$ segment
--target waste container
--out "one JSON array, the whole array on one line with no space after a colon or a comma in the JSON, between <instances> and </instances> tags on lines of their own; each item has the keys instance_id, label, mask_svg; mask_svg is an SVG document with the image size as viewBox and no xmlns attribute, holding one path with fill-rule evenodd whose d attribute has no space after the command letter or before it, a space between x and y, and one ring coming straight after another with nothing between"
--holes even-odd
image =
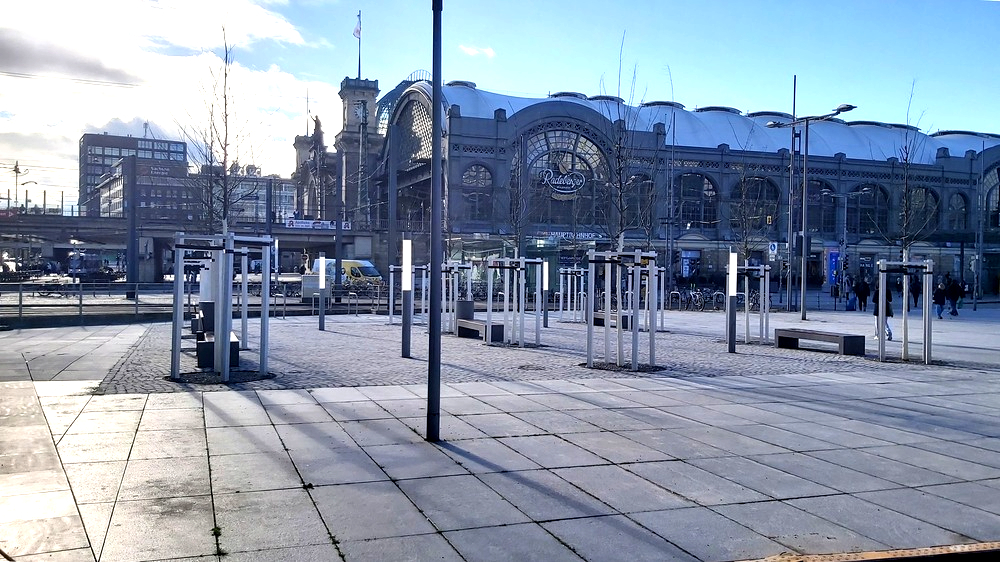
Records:
<instances>
[{"instance_id":1,"label":"waste container","mask_svg":"<svg viewBox=\"0 0 1000 562\"><path fill-rule=\"evenodd\" d=\"M456 307L456 318L463 320L470 320L474 319L475 308L474 305L474 301L468 300L458 300Z\"/></svg>"}]
</instances>

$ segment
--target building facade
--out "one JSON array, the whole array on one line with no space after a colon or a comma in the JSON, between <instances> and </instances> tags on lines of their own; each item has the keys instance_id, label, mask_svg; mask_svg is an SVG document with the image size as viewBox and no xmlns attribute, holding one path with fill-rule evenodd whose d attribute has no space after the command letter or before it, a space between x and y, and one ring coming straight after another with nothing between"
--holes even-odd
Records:
<instances>
[{"instance_id":1,"label":"building facade","mask_svg":"<svg viewBox=\"0 0 1000 562\"><path fill-rule=\"evenodd\" d=\"M799 269L795 248L803 230L803 190L805 202L808 283L813 286L834 284L848 276L874 276L877 259L899 260L904 248L912 259L934 259L935 270L971 282L979 271L984 292L996 293L1000 282L1000 135L961 131L942 131L928 135L909 125L835 119L812 119L807 126L780 112L744 113L730 107L709 106L689 111L676 102L652 102L633 107L614 97L561 92L542 99L520 98L483 91L470 82L451 82L443 87L444 129L436 136L431 126L431 83L419 80L378 105L393 107L387 121L398 130L397 139L384 138L376 178L380 217L411 225L425 220L430 210L430 154L434 141L442 145L446 241L450 256L465 259L512 252L543 255L562 266L581 263L588 248L655 248L677 283L717 283L724 273L725 257L732 247L753 263L769 263L792 283ZM395 168L397 213L388 217L388 169Z\"/></svg>"},{"instance_id":2,"label":"building facade","mask_svg":"<svg viewBox=\"0 0 1000 562\"><path fill-rule=\"evenodd\" d=\"M140 174L146 173L159 177L181 177L187 174L187 147L185 142L103 134L88 133L81 136L79 152L79 191L78 198L81 216L98 216L102 211L102 203L100 199L98 186L104 181L105 175L111 173L121 157L136 156Z\"/></svg>"}]
</instances>

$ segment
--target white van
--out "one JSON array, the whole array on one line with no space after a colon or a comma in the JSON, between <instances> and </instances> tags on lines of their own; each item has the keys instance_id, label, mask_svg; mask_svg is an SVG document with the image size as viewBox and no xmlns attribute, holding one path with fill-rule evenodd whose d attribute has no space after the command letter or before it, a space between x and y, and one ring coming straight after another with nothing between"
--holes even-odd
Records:
<instances>
[{"instance_id":1,"label":"white van","mask_svg":"<svg viewBox=\"0 0 1000 562\"><path fill-rule=\"evenodd\" d=\"M341 259L341 284L364 283L382 283L383 277L371 261L366 260L348 259ZM326 258L326 274L329 280L333 281L334 270L336 262L333 258ZM319 259L314 259L311 274L319 275Z\"/></svg>"}]
</instances>

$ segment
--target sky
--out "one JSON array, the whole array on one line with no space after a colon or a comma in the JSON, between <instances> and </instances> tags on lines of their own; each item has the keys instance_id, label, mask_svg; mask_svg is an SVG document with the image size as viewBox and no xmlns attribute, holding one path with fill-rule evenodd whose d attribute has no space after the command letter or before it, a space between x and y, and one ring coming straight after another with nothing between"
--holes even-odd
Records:
<instances>
[{"instance_id":1,"label":"sky","mask_svg":"<svg viewBox=\"0 0 1000 562\"><path fill-rule=\"evenodd\" d=\"M486 90L529 98L561 91L618 95L633 105L653 100L677 100L689 109L720 104L744 111L793 111L793 75L797 115L821 115L846 102L858 107L844 118L915 125L925 132L967 130L1000 134L1000 65L996 56L1000 2L988 0L837 0L833 2L790 0L545 0L442 0L442 81L467 80ZM183 133L204 130L226 43L234 47L230 78L235 153L241 164L257 164L264 174L290 175L295 169L293 138L306 133L312 116L320 116L329 139L341 128L340 81L358 75L359 48L362 78L378 80L383 94L416 71L432 71L432 13L430 0L50 0L44 2L0 1L0 198L23 182L16 199L46 200L75 204L78 187L78 142L84 132L189 140ZM361 42L353 35L361 11ZM23 173L15 178L15 161Z\"/></svg>"}]
</instances>

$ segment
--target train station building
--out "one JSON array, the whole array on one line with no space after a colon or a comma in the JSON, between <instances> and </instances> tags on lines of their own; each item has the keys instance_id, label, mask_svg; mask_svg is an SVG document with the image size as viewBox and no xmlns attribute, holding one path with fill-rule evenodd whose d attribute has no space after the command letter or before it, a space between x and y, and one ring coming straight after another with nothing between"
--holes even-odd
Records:
<instances>
[{"instance_id":1,"label":"train station building","mask_svg":"<svg viewBox=\"0 0 1000 562\"><path fill-rule=\"evenodd\" d=\"M467 81L453 81L442 87L444 124L437 136L431 125L431 82L413 76L379 99L374 120L352 110L378 82L346 79L342 85L346 125L338 140L364 136L368 151L365 174L358 174L358 160L340 163L345 219L353 221L355 230L383 231L390 217L389 170L395 170L395 218L403 234L426 244L430 212L431 148L436 136L442 144L445 242L450 259L475 259L498 254L540 255L563 267L581 262L588 248L654 248L679 282L714 283L724 274L725 255L733 248L755 263L769 263L778 270L787 266L791 241L791 272L798 272L797 247L805 214L809 285L826 287L846 275L872 275L878 259L899 259L904 245L913 259L934 259L936 270L973 283L975 268L981 267L983 292L997 294L1000 277L1000 217L998 201L1000 134L944 130L926 134L912 125L846 120L847 113L804 119L773 111L746 112L723 106L686 107L670 100L631 104L613 96L560 92L541 98L522 98L486 91ZM801 211L803 174L808 184L805 213ZM376 261L398 263L396 256L383 255Z\"/></svg>"}]
</instances>

